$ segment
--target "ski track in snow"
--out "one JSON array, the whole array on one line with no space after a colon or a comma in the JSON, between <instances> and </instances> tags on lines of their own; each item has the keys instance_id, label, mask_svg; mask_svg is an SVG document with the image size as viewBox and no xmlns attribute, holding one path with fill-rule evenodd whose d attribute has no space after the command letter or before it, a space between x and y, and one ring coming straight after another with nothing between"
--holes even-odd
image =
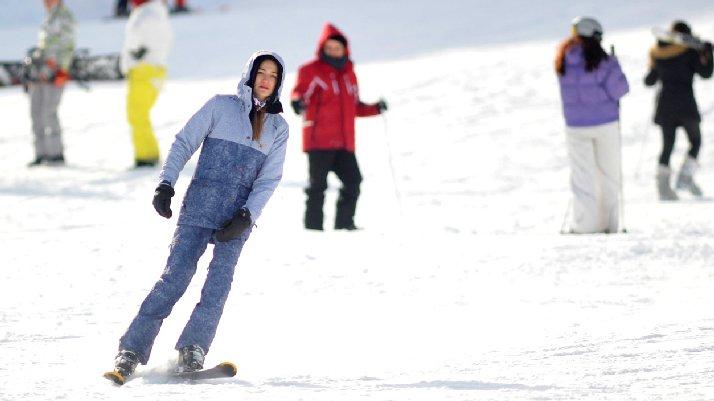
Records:
<instances>
[{"instance_id":1,"label":"ski track in snow","mask_svg":"<svg viewBox=\"0 0 714 401\"><path fill-rule=\"evenodd\" d=\"M100 377L111 366L118 339L161 272L175 223L157 217L150 204L158 170L132 171L122 83L97 83L89 93L73 85L66 91L60 113L65 132L67 168L19 168L31 158L29 108L24 94L17 88L0 90L2 126L0 141L0 239L2 254L0 305L0 399L173 399L329 400L366 398L378 400L714 400L714 294L711 290L714 260L712 198L665 204L655 201L654 170L660 132L652 126L641 149L651 113L654 91L641 86L651 36L643 28L609 33L605 40L615 42L633 91L623 101L623 134L627 235L561 237L558 233L569 197L567 160L558 91L551 66L555 42L537 41L450 50L397 61L360 64L361 97L369 101L385 95L391 106L387 116L358 121L358 155L365 178L357 218L364 231L312 233L301 229L307 163L300 151L300 121L290 112L291 137L283 182L266 209L239 262L234 287L206 365L228 360L238 363L238 377L195 384L169 378L174 343L200 294L211 249L200 263L196 277L158 336L149 366L140 367L136 377L119 390ZM232 93L238 78L169 80L152 114L164 153L176 133L195 110L215 93ZM714 191L712 127L705 121L700 181L705 191ZM195 157L181 175L172 207L177 211L195 165ZM702 111L714 105L710 82L696 83ZM331 180L326 206L326 222L332 220L338 182ZM714 36L714 23L702 17L693 23L706 36ZM681 135L672 162L678 166L687 146ZM286 88L294 83L293 73L287 75Z\"/></svg>"}]
</instances>

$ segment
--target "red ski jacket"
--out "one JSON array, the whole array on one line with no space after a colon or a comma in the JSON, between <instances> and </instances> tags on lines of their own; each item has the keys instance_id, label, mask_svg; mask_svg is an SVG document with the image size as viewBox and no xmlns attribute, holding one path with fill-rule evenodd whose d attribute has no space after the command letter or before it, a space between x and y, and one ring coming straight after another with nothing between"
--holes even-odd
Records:
<instances>
[{"instance_id":1,"label":"red ski jacket","mask_svg":"<svg viewBox=\"0 0 714 401\"><path fill-rule=\"evenodd\" d=\"M326 24L318 41L317 58L299 68L296 83L291 95L291 100L300 100L305 108L303 115L303 151L320 150L346 150L354 152L355 148L355 117L378 115L380 111L376 104L366 105L359 100L358 84L351 60L348 60L344 67L339 70L320 59L321 52L324 44L330 36L339 35L344 36L337 28L330 24ZM346 56L349 58L349 44L346 48Z\"/></svg>"}]
</instances>

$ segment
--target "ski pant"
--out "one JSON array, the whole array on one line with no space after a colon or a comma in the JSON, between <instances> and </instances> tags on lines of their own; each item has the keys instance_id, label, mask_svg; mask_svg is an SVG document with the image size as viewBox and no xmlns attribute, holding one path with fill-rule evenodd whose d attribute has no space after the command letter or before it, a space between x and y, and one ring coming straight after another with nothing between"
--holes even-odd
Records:
<instances>
[{"instance_id":1,"label":"ski pant","mask_svg":"<svg viewBox=\"0 0 714 401\"><path fill-rule=\"evenodd\" d=\"M29 93L32 124L32 128L34 136L34 148L36 158L56 157L63 155L63 145L60 125L58 115L58 109L64 88L63 86L58 87L53 83L46 83L38 82L30 84L28 89Z\"/></svg>"},{"instance_id":2,"label":"ski pant","mask_svg":"<svg viewBox=\"0 0 714 401\"><path fill-rule=\"evenodd\" d=\"M323 223L323 208L328 172L333 171L341 181L342 185L337 202L335 228L353 227L357 201L360 193L360 184L362 179L355 153L345 150L316 150L308 152L309 172L309 185L305 191L307 195L306 208L304 223L306 228L322 229Z\"/></svg>"},{"instance_id":3,"label":"ski pant","mask_svg":"<svg viewBox=\"0 0 714 401\"><path fill-rule=\"evenodd\" d=\"M571 168L571 187L573 194L573 219L571 228L573 232L580 233L617 232L619 227L619 201L621 153L620 142L619 121L592 127L567 127L567 140L569 157Z\"/></svg>"},{"instance_id":4,"label":"ski pant","mask_svg":"<svg viewBox=\"0 0 714 401\"><path fill-rule=\"evenodd\" d=\"M129 350L137 353L142 364L147 364L154 341L165 318L169 316L175 304L185 292L197 268L198 261L212 240L215 230L196 226L178 225L170 247L170 253L163 273L143 302L138 313L120 340L119 350ZM215 242L212 258L209 265L207 278L202 289L200 301L196 305L175 346L177 350L188 345L198 345L207 353L210 348L230 290L236 264L244 244L250 234L250 229L239 237L229 242Z\"/></svg>"},{"instance_id":5,"label":"ski pant","mask_svg":"<svg viewBox=\"0 0 714 401\"><path fill-rule=\"evenodd\" d=\"M132 130L132 136L136 161L156 162L159 158L159 148L150 119L150 112L159 94L166 76L166 71L163 67L145 64L140 64L130 70L128 74L127 117Z\"/></svg>"},{"instance_id":6,"label":"ski pant","mask_svg":"<svg viewBox=\"0 0 714 401\"><path fill-rule=\"evenodd\" d=\"M116 3L116 15L127 15L128 13L128 0L118 0Z\"/></svg>"},{"instance_id":7,"label":"ski pant","mask_svg":"<svg viewBox=\"0 0 714 401\"><path fill-rule=\"evenodd\" d=\"M688 154L692 159L697 159L701 144L701 136L700 125L698 121L694 119L680 121L680 124L666 124L661 126L663 139L663 145L659 160L659 164L665 166L669 165L670 158L674 148L677 128L681 126L685 131L690 144L690 148Z\"/></svg>"}]
</instances>

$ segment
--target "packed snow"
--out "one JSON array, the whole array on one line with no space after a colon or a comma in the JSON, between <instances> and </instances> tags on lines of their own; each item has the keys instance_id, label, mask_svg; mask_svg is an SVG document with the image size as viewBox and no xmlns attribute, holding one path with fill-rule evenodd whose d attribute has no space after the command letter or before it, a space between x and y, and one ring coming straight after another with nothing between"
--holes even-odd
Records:
<instances>
[{"instance_id":1,"label":"packed snow","mask_svg":"<svg viewBox=\"0 0 714 401\"><path fill-rule=\"evenodd\" d=\"M652 26L664 26L673 18L688 18L698 34L714 40L714 6L709 0L577 2L556 0L541 6L524 0L508 0L485 6L473 1L433 2L428 0L290 1L267 3L207 0L203 12L173 19L177 35L168 81L152 114L164 156L179 128L214 93L233 93L243 64L253 50L268 47L284 55L290 71L285 86L292 87L296 67L313 56L318 32L325 21L333 21L351 37L363 100L387 99L391 107L386 116L359 120L357 151L364 179L357 217L360 232L307 232L302 229L306 159L300 150L301 120L288 110L291 138L282 182L245 247L217 336L206 360L208 366L228 359L239 365L236 378L191 384L169 378L175 342L200 293L210 253L204 256L191 286L162 327L149 364L139 368L135 378L119 389L100 376L112 367L118 340L163 269L175 223L158 217L150 204L159 170L132 170L132 150L125 115L125 82L93 83L89 92L71 83L60 108L68 167L25 168L32 157L29 104L21 88L0 88L0 236L2 265L0 269L0 400L239 399L272 400L714 400L714 217L711 197L662 204L656 200L654 173L660 141L658 128L651 125L654 91L643 86ZM580 13L598 16L606 28L605 43L614 44L633 91L622 101L626 234L565 236L559 234L570 196L563 121L552 62L557 41L569 33L569 20ZM79 45L100 52L117 51L122 41L122 22L102 19L111 9L110 1L67 0L80 17ZM0 59L20 58L33 41L42 13L37 2L7 0L11 11L0 16ZM714 193L713 83L699 80L695 86L704 120L699 181L706 193ZM195 167L195 157L181 174L173 204L176 211ZM338 181L332 181L326 205L327 222L333 217ZM672 164L678 166L685 154L686 142L680 135Z\"/></svg>"}]
</instances>

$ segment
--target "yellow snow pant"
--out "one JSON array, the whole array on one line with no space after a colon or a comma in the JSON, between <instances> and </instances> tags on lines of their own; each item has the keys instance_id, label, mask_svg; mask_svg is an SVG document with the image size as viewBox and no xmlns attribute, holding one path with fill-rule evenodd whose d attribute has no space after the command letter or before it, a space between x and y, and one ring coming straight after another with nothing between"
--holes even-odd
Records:
<instances>
[{"instance_id":1,"label":"yellow snow pant","mask_svg":"<svg viewBox=\"0 0 714 401\"><path fill-rule=\"evenodd\" d=\"M157 140L154 134L150 118L150 111L156 100L166 77L166 69L160 66L141 64L129 70L128 77L127 112L128 121L132 129L132 136L135 152L135 161L159 161L159 148Z\"/></svg>"}]
</instances>

